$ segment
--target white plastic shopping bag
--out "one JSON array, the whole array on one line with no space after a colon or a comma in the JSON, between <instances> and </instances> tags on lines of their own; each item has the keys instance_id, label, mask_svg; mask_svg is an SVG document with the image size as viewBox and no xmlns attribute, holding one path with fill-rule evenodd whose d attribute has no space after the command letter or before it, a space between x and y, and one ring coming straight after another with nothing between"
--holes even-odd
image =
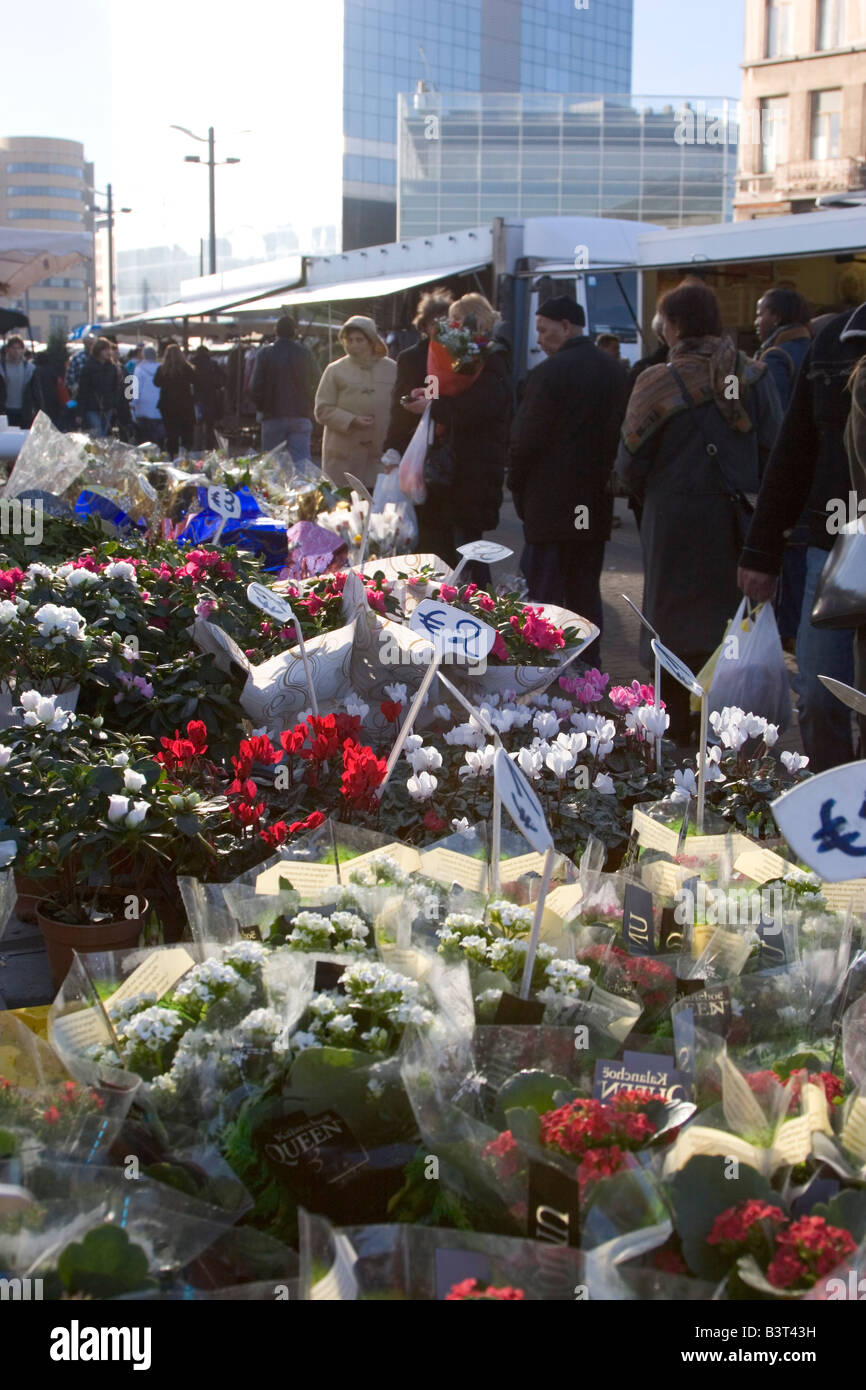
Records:
<instances>
[{"instance_id":1,"label":"white plastic shopping bag","mask_svg":"<svg viewBox=\"0 0 866 1390\"><path fill-rule=\"evenodd\" d=\"M729 627L717 660L708 695L709 712L719 711L726 706L735 706L765 719L784 730L791 718L790 683L772 605L766 602L748 615L744 598Z\"/></svg>"},{"instance_id":2,"label":"white plastic shopping bag","mask_svg":"<svg viewBox=\"0 0 866 1390\"><path fill-rule=\"evenodd\" d=\"M424 480L424 465L429 446L432 428L431 415L431 404L429 401L401 460L399 467L399 482L403 495L414 504L422 504L426 499L426 486Z\"/></svg>"},{"instance_id":3,"label":"white plastic shopping bag","mask_svg":"<svg viewBox=\"0 0 866 1390\"><path fill-rule=\"evenodd\" d=\"M399 471L396 467L389 472L382 472L377 477L373 492L373 517L393 514L398 520L394 529L398 534L402 549L409 551L417 544L418 534L417 516L413 505L404 495L400 484ZM371 535L376 529L375 522L371 519Z\"/></svg>"}]
</instances>

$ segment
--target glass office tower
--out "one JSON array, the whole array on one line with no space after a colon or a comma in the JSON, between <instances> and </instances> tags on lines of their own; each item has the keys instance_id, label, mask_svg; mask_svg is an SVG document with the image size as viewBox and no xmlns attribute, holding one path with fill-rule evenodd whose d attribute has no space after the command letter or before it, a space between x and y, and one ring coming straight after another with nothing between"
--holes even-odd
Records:
<instances>
[{"instance_id":1,"label":"glass office tower","mask_svg":"<svg viewBox=\"0 0 866 1390\"><path fill-rule=\"evenodd\" d=\"M574 215L640 220L676 227L731 219L737 160L737 101L726 99L516 93L510 94L417 92L401 96L399 126L399 237L425 235L488 223L495 216L528 217Z\"/></svg>"},{"instance_id":2,"label":"glass office tower","mask_svg":"<svg viewBox=\"0 0 866 1390\"><path fill-rule=\"evenodd\" d=\"M586 8L578 8L576 0L433 0L428 6L416 0L344 0L344 64L343 249L392 241L397 233L397 103L400 92L420 92L521 93L559 93L589 91L600 95L631 90L632 0L588 0Z\"/></svg>"}]
</instances>

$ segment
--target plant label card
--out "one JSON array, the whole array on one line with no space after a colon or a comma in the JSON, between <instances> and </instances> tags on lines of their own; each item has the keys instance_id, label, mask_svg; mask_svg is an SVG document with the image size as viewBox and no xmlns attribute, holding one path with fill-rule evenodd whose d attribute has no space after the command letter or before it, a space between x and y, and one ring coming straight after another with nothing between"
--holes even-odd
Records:
<instances>
[{"instance_id":1,"label":"plant label card","mask_svg":"<svg viewBox=\"0 0 866 1390\"><path fill-rule=\"evenodd\" d=\"M841 1141L844 1147L862 1163L866 1160L866 1097L858 1096L854 1101L848 1114L846 1122L841 1134Z\"/></svg>"},{"instance_id":2,"label":"plant label card","mask_svg":"<svg viewBox=\"0 0 866 1390\"><path fill-rule=\"evenodd\" d=\"M503 991L493 1021L497 1025L540 1025L544 1019L545 1006L543 1002L523 999L516 995Z\"/></svg>"},{"instance_id":3,"label":"plant label card","mask_svg":"<svg viewBox=\"0 0 866 1390\"><path fill-rule=\"evenodd\" d=\"M530 1160L529 1167L527 1225L527 1236L531 1239L556 1245L578 1247L580 1242L579 1186L576 1179L553 1165Z\"/></svg>"},{"instance_id":4,"label":"plant label card","mask_svg":"<svg viewBox=\"0 0 866 1390\"><path fill-rule=\"evenodd\" d=\"M330 1109L309 1116L299 1109L284 1115L279 1114L263 1122L252 1136L253 1148L261 1155L274 1177L294 1190L321 1194L323 1188L344 1184L361 1168L370 1165L369 1156L340 1115Z\"/></svg>"},{"instance_id":5,"label":"plant label card","mask_svg":"<svg viewBox=\"0 0 866 1390\"><path fill-rule=\"evenodd\" d=\"M241 499L229 489L221 485L208 486L207 492L208 508L225 520L241 518L242 510Z\"/></svg>"},{"instance_id":6,"label":"plant label card","mask_svg":"<svg viewBox=\"0 0 866 1390\"><path fill-rule=\"evenodd\" d=\"M763 884L788 875L803 880L808 876L803 871L797 869L789 862L769 849L749 848L738 855L733 863L734 870L758 884Z\"/></svg>"},{"instance_id":7,"label":"plant label card","mask_svg":"<svg viewBox=\"0 0 866 1390\"><path fill-rule=\"evenodd\" d=\"M481 540L467 543L456 547L458 551L466 560L470 560L480 563L493 564L505 559L515 553L509 548L501 544Z\"/></svg>"},{"instance_id":8,"label":"plant label card","mask_svg":"<svg viewBox=\"0 0 866 1390\"><path fill-rule=\"evenodd\" d=\"M866 865L866 761L858 761L820 773L782 794L771 806L778 827L795 854L826 881L833 882L856 878Z\"/></svg>"},{"instance_id":9,"label":"plant label card","mask_svg":"<svg viewBox=\"0 0 866 1390\"><path fill-rule=\"evenodd\" d=\"M490 1261L483 1253L471 1250L437 1248L434 1253L435 1297L437 1301L445 1301L450 1290L456 1285L468 1279L473 1279L485 1286L490 1283Z\"/></svg>"},{"instance_id":10,"label":"plant label card","mask_svg":"<svg viewBox=\"0 0 866 1390\"><path fill-rule=\"evenodd\" d=\"M625 886L622 933L623 939L630 954L644 956L655 954L653 896L651 890L629 881Z\"/></svg>"},{"instance_id":11,"label":"plant label card","mask_svg":"<svg viewBox=\"0 0 866 1390\"><path fill-rule=\"evenodd\" d=\"M599 1059L595 1065L593 1088L593 1098L605 1101L615 1096L620 1090L639 1089L650 1091L665 1101L689 1101L691 1088L689 1078L676 1068L674 1058L659 1054L648 1054L625 1051L622 1061Z\"/></svg>"},{"instance_id":12,"label":"plant label card","mask_svg":"<svg viewBox=\"0 0 866 1390\"><path fill-rule=\"evenodd\" d=\"M625 999L609 992L594 984L590 997L590 1001L594 1009L600 1012L604 1020L603 1027L619 1042L623 1042L633 1028L643 1011L641 1005L636 1001Z\"/></svg>"},{"instance_id":13,"label":"plant label card","mask_svg":"<svg viewBox=\"0 0 866 1390\"><path fill-rule=\"evenodd\" d=\"M486 891L488 878L488 867L484 860L452 850L440 847L420 854L420 867L423 874L445 884L457 883L460 887L480 892Z\"/></svg>"},{"instance_id":14,"label":"plant label card","mask_svg":"<svg viewBox=\"0 0 866 1390\"><path fill-rule=\"evenodd\" d=\"M143 993L155 993L158 999L163 998L196 963L192 955L182 946L154 949L106 1001L106 1007L125 1002Z\"/></svg>"},{"instance_id":15,"label":"plant label card","mask_svg":"<svg viewBox=\"0 0 866 1390\"><path fill-rule=\"evenodd\" d=\"M333 864L317 863L301 860L291 860L287 859L266 869L255 881L255 891L256 895L273 896L280 894L280 879L287 880L302 897L316 894L336 883L336 870Z\"/></svg>"},{"instance_id":16,"label":"plant label card","mask_svg":"<svg viewBox=\"0 0 866 1390\"><path fill-rule=\"evenodd\" d=\"M656 638L651 638L651 647L663 668L692 694L698 698L705 696L706 692L700 684L692 671L672 652Z\"/></svg>"},{"instance_id":17,"label":"plant label card","mask_svg":"<svg viewBox=\"0 0 866 1390\"><path fill-rule=\"evenodd\" d=\"M697 1026L707 1031L725 1034L730 1024L732 1016L730 994L728 985L710 985L692 998L691 1005Z\"/></svg>"},{"instance_id":18,"label":"plant label card","mask_svg":"<svg viewBox=\"0 0 866 1390\"><path fill-rule=\"evenodd\" d=\"M578 909L583 896L583 886L579 883L560 885L549 892L546 898L541 927L541 937L547 939L560 936L564 929L570 916Z\"/></svg>"},{"instance_id":19,"label":"plant label card","mask_svg":"<svg viewBox=\"0 0 866 1390\"><path fill-rule=\"evenodd\" d=\"M823 883L821 893L827 904L828 908L835 911L844 912L850 907L853 912L859 914L866 914L866 879L860 878L833 884Z\"/></svg>"},{"instance_id":20,"label":"plant label card","mask_svg":"<svg viewBox=\"0 0 866 1390\"><path fill-rule=\"evenodd\" d=\"M687 881L693 876L693 869L670 862L657 860L650 863L641 863L640 870L643 883L649 891L663 897L674 898Z\"/></svg>"},{"instance_id":21,"label":"plant label card","mask_svg":"<svg viewBox=\"0 0 866 1390\"><path fill-rule=\"evenodd\" d=\"M494 629L473 615L437 600L424 599L414 610L409 620L409 626L411 630L427 638L434 647L437 660L448 654L460 661L473 663L483 661L490 651L497 635Z\"/></svg>"},{"instance_id":22,"label":"plant label card","mask_svg":"<svg viewBox=\"0 0 866 1390\"><path fill-rule=\"evenodd\" d=\"M500 879L503 884L513 883L526 874L541 875L544 865L544 855L534 852L525 855L515 856L500 859Z\"/></svg>"},{"instance_id":23,"label":"plant label card","mask_svg":"<svg viewBox=\"0 0 866 1390\"><path fill-rule=\"evenodd\" d=\"M62 1052L79 1053L92 1044L110 1045L112 1041L101 1012L97 1009L90 1006L54 1017L51 1026L52 1040L56 1048Z\"/></svg>"},{"instance_id":24,"label":"plant label card","mask_svg":"<svg viewBox=\"0 0 866 1390\"><path fill-rule=\"evenodd\" d=\"M247 597L249 602L276 620L284 624L294 622L295 615L292 608L287 599L276 593L264 585L257 582L251 582L247 588Z\"/></svg>"},{"instance_id":25,"label":"plant label card","mask_svg":"<svg viewBox=\"0 0 866 1390\"><path fill-rule=\"evenodd\" d=\"M524 775L503 748L498 748L494 758L494 779L495 789L519 831L538 854L545 854L553 846L553 840L537 796Z\"/></svg>"},{"instance_id":26,"label":"plant label card","mask_svg":"<svg viewBox=\"0 0 866 1390\"><path fill-rule=\"evenodd\" d=\"M378 848L355 857L342 866L349 877L358 869L362 868L383 857L394 860L401 869L408 873L421 871L422 865L421 856L418 850L401 842L391 842Z\"/></svg>"},{"instance_id":27,"label":"plant label card","mask_svg":"<svg viewBox=\"0 0 866 1390\"><path fill-rule=\"evenodd\" d=\"M632 821L631 826L632 834L636 834L641 848L661 850L673 857L679 852L680 830L671 827L653 818L635 806L632 811Z\"/></svg>"},{"instance_id":28,"label":"plant label card","mask_svg":"<svg viewBox=\"0 0 866 1390\"><path fill-rule=\"evenodd\" d=\"M341 980L344 972L347 967L346 963L320 959L315 961L315 969L313 989L315 993L333 990L341 990Z\"/></svg>"}]
</instances>

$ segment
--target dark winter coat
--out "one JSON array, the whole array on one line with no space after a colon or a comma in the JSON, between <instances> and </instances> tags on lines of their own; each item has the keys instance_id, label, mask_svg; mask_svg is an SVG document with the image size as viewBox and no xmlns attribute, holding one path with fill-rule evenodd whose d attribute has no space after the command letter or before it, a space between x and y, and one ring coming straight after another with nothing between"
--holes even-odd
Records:
<instances>
[{"instance_id":1,"label":"dark winter coat","mask_svg":"<svg viewBox=\"0 0 866 1390\"><path fill-rule=\"evenodd\" d=\"M313 419L315 398L319 375L312 353L307 348L291 339L278 338L274 344L260 350L256 358L250 386L250 395L257 409L267 418L298 418Z\"/></svg>"},{"instance_id":2,"label":"dark winter coat","mask_svg":"<svg viewBox=\"0 0 866 1390\"><path fill-rule=\"evenodd\" d=\"M692 407L703 431L685 405L669 415L633 455L621 442L615 470L643 506L640 532L645 568L643 611L665 645L684 657L711 653L721 641L742 597L736 583L738 555L741 539L737 505L730 499L732 493L756 494L763 466L777 435L782 415L777 393L769 373L753 362L746 362L739 398L753 426L747 433L733 430L711 400ZM640 657L648 667L653 663L648 633L641 628ZM707 455L705 441L714 443L719 451L715 461ZM656 373L669 370L664 366L648 369Z\"/></svg>"},{"instance_id":3,"label":"dark winter coat","mask_svg":"<svg viewBox=\"0 0 866 1390\"><path fill-rule=\"evenodd\" d=\"M167 427L174 423L180 426L193 424L195 418L193 396L195 381L195 372L189 363L184 362L180 371L176 373L166 374L162 365L157 370L154 377L154 384L160 391L158 405L163 421Z\"/></svg>"},{"instance_id":4,"label":"dark winter coat","mask_svg":"<svg viewBox=\"0 0 866 1390\"><path fill-rule=\"evenodd\" d=\"M401 397L410 394L412 390L424 386L427 374L428 338L422 338L418 343L400 353L396 358L397 374L392 396L391 411L387 433L383 445L383 452L393 449L403 455L417 427L419 417L408 411L400 403Z\"/></svg>"},{"instance_id":5,"label":"dark winter coat","mask_svg":"<svg viewBox=\"0 0 866 1390\"><path fill-rule=\"evenodd\" d=\"M431 417L443 430L437 441L450 445L456 461L456 481L436 506L432 500L425 504L425 520L428 525L459 525L462 530L490 531L498 525L507 456L512 394L509 350L503 342L485 360L481 373L471 386L458 396L438 398L432 402Z\"/></svg>"},{"instance_id":6,"label":"dark winter coat","mask_svg":"<svg viewBox=\"0 0 866 1390\"><path fill-rule=\"evenodd\" d=\"M577 506L587 506L589 529L608 528L611 504L607 489L628 394L627 377L620 364L581 335L567 340L560 349L529 373L526 390L514 425L507 480L529 545L559 542L580 537L575 525Z\"/></svg>"},{"instance_id":7,"label":"dark winter coat","mask_svg":"<svg viewBox=\"0 0 866 1390\"><path fill-rule=\"evenodd\" d=\"M121 413L124 402L123 389L123 377L120 367L111 360L97 362L92 356L88 356L82 368L78 384L77 413L82 416L87 412L107 413L113 411Z\"/></svg>"},{"instance_id":8,"label":"dark winter coat","mask_svg":"<svg viewBox=\"0 0 866 1390\"><path fill-rule=\"evenodd\" d=\"M796 524L803 510L809 527L809 545L830 551L836 536L827 531L827 506L831 499L847 499L850 486L848 463L843 441L850 404L847 382L856 363L866 351L866 303L853 312L847 311L832 320L808 347L799 371L790 404L764 475L756 511L740 561L743 567L769 574L779 574L787 531Z\"/></svg>"},{"instance_id":9,"label":"dark winter coat","mask_svg":"<svg viewBox=\"0 0 866 1390\"><path fill-rule=\"evenodd\" d=\"M221 418L224 410L225 388L225 375L220 365L209 354L205 356L196 356L193 367L195 379L194 383L195 403L200 407L202 419L211 423Z\"/></svg>"}]
</instances>

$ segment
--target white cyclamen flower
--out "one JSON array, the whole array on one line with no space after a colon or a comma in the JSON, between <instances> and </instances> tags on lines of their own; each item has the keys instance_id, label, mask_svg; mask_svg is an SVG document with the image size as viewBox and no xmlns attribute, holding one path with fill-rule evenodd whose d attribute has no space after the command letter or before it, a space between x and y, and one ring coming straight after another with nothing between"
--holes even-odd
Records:
<instances>
[{"instance_id":1,"label":"white cyclamen flower","mask_svg":"<svg viewBox=\"0 0 866 1390\"><path fill-rule=\"evenodd\" d=\"M363 722L369 712L370 706L366 703L355 693L351 692L349 696L345 701L346 711L350 716L356 717L360 717Z\"/></svg>"},{"instance_id":2,"label":"white cyclamen flower","mask_svg":"<svg viewBox=\"0 0 866 1390\"><path fill-rule=\"evenodd\" d=\"M150 803L143 800L139 800L134 802L131 809L126 818L126 825L130 828L135 828L142 823L150 807Z\"/></svg>"},{"instance_id":3,"label":"white cyclamen flower","mask_svg":"<svg viewBox=\"0 0 866 1390\"><path fill-rule=\"evenodd\" d=\"M384 691L389 701L405 704L407 697L407 685L396 683L384 685Z\"/></svg>"},{"instance_id":4,"label":"white cyclamen flower","mask_svg":"<svg viewBox=\"0 0 866 1390\"><path fill-rule=\"evenodd\" d=\"M804 756L797 752L787 751L783 751L780 756L785 767L790 774L794 774L807 766L810 760L808 756Z\"/></svg>"},{"instance_id":5,"label":"white cyclamen flower","mask_svg":"<svg viewBox=\"0 0 866 1390\"><path fill-rule=\"evenodd\" d=\"M720 767L721 747L716 745L706 748L705 781L709 782L726 781L725 776ZM696 765L700 771L701 765L701 754L696 754Z\"/></svg>"},{"instance_id":6,"label":"white cyclamen flower","mask_svg":"<svg viewBox=\"0 0 866 1390\"><path fill-rule=\"evenodd\" d=\"M474 838L475 832L475 828L470 826L467 817L455 818L451 820L451 826L453 831L458 834L467 838Z\"/></svg>"},{"instance_id":7,"label":"white cyclamen flower","mask_svg":"<svg viewBox=\"0 0 866 1390\"><path fill-rule=\"evenodd\" d=\"M651 738L658 738L663 736L670 723L670 717L666 710L658 709L651 705L643 705L635 711L636 722Z\"/></svg>"},{"instance_id":8,"label":"white cyclamen flower","mask_svg":"<svg viewBox=\"0 0 866 1390\"><path fill-rule=\"evenodd\" d=\"M555 743L551 745L545 759L545 764L554 774L560 780L564 779L575 764L576 758L567 748Z\"/></svg>"},{"instance_id":9,"label":"white cyclamen flower","mask_svg":"<svg viewBox=\"0 0 866 1390\"><path fill-rule=\"evenodd\" d=\"M541 775L544 764L544 755L539 748L524 747L519 750L516 756L516 761L522 772L532 781Z\"/></svg>"},{"instance_id":10,"label":"white cyclamen flower","mask_svg":"<svg viewBox=\"0 0 866 1390\"><path fill-rule=\"evenodd\" d=\"M540 710L535 715L532 722L535 732L543 739L549 739L555 736L559 728L559 719L553 711L547 710Z\"/></svg>"},{"instance_id":11,"label":"white cyclamen flower","mask_svg":"<svg viewBox=\"0 0 866 1390\"><path fill-rule=\"evenodd\" d=\"M615 795L615 787L612 779L608 774L598 773L592 784L593 788L605 795Z\"/></svg>"},{"instance_id":12,"label":"white cyclamen flower","mask_svg":"<svg viewBox=\"0 0 866 1390\"><path fill-rule=\"evenodd\" d=\"M697 792L695 774L690 768L682 771L678 770L674 772L674 790L671 794L671 799L675 801L687 801L696 796Z\"/></svg>"},{"instance_id":13,"label":"white cyclamen flower","mask_svg":"<svg viewBox=\"0 0 866 1390\"><path fill-rule=\"evenodd\" d=\"M419 747L406 754L407 758L416 775L425 771L434 772L442 767L442 756L435 747Z\"/></svg>"},{"instance_id":14,"label":"white cyclamen flower","mask_svg":"<svg viewBox=\"0 0 866 1390\"><path fill-rule=\"evenodd\" d=\"M136 793L140 791L146 784L146 778L143 774L126 767L124 771L123 784L126 791Z\"/></svg>"},{"instance_id":15,"label":"white cyclamen flower","mask_svg":"<svg viewBox=\"0 0 866 1390\"><path fill-rule=\"evenodd\" d=\"M464 755L466 766L460 768L458 772L459 778L475 778L488 775L492 769L496 749L492 745L487 745L483 750L468 750Z\"/></svg>"},{"instance_id":16,"label":"white cyclamen flower","mask_svg":"<svg viewBox=\"0 0 866 1390\"><path fill-rule=\"evenodd\" d=\"M130 808L130 798L123 795L113 794L109 796L109 806L107 816L108 822L112 824L116 824L122 821L128 813Z\"/></svg>"},{"instance_id":17,"label":"white cyclamen flower","mask_svg":"<svg viewBox=\"0 0 866 1390\"><path fill-rule=\"evenodd\" d=\"M406 785L410 795L415 801L425 801L430 799L435 793L438 783L436 778L426 771L422 771L417 775L409 778Z\"/></svg>"}]
</instances>

